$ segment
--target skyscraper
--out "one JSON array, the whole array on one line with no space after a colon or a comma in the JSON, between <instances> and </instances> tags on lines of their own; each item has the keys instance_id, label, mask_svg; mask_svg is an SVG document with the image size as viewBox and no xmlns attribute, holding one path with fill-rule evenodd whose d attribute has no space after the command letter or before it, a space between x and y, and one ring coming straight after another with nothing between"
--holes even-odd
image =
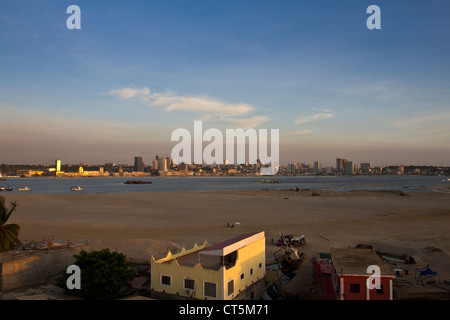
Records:
<instances>
[{"instance_id":1,"label":"skyscraper","mask_svg":"<svg viewBox=\"0 0 450 320\"><path fill-rule=\"evenodd\" d=\"M343 171L344 167L344 163L348 160L341 158L337 158L336 161L336 170L339 172Z\"/></svg>"},{"instance_id":2,"label":"skyscraper","mask_svg":"<svg viewBox=\"0 0 450 320\"><path fill-rule=\"evenodd\" d=\"M351 175L356 174L355 166L353 161L345 161L344 164L344 174L347 175Z\"/></svg>"},{"instance_id":3,"label":"skyscraper","mask_svg":"<svg viewBox=\"0 0 450 320\"><path fill-rule=\"evenodd\" d=\"M158 164L158 171L164 171L162 172L168 171L167 168L167 159L165 157L161 157L160 159L159 157Z\"/></svg>"},{"instance_id":4,"label":"skyscraper","mask_svg":"<svg viewBox=\"0 0 450 320\"><path fill-rule=\"evenodd\" d=\"M295 174L297 171L297 164L295 163L289 163L287 166L287 171L292 174Z\"/></svg>"},{"instance_id":5,"label":"skyscraper","mask_svg":"<svg viewBox=\"0 0 450 320\"><path fill-rule=\"evenodd\" d=\"M57 173L61 171L61 160L56 160L55 163L55 168Z\"/></svg>"},{"instance_id":6,"label":"skyscraper","mask_svg":"<svg viewBox=\"0 0 450 320\"><path fill-rule=\"evenodd\" d=\"M367 173L371 172L371 163L369 162L367 163L362 163L361 162L360 167L362 171L362 172Z\"/></svg>"},{"instance_id":7,"label":"skyscraper","mask_svg":"<svg viewBox=\"0 0 450 320\"><path fill-rule=\"evenodd\" d=\"M321 171L321 163L318 161L317 160L314 164L314 172L315 174L319 174Z\"/></svg>"},{"instance_id":8,"label":"skyscraper","mask_svg":"<svg viewBox=\"0 0 450 320\"><path fill-rule=\"evenodd\" d=\"M143 172L144 170L144 164L142 158L143 157L135 157L134 166L134 171L139 172Z\"/></svg>"}]
</instances>

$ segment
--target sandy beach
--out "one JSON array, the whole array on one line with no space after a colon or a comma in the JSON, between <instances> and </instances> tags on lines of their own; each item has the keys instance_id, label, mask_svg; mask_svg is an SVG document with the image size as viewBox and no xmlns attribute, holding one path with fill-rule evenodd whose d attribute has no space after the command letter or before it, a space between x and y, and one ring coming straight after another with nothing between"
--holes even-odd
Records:
<instances>
[{"instance_id":1,"label":"sandy beach","mask_svg":"<svg viewBox=\"0 0 450 320\"><path fill-rule=\"evenodd\" d=\"M287 191L264 190L260 191L141 193L103 194L4 194L7 202L16 201L18 205L17 211L9 221L21 225L20 238L23 242L45 238L86 242L92 249L110 248L124 253L134 261L145 263L150 261L151 255L159 257L169 250L173 252L184 246L189 249L196 243L202 243L206 239L210 243L216 243L240 234L265 230L267 243L266 249L268 257L278 248L270 243L278 239L280 232L286 234L305 235L307 243L302 249L308 260L320 252L329 252L331 247L353 247L359 243L370 244L377 249L397 254L406 254L415 258L418 267L428 264L439 273L441 281L450 277L450 194L433 192L365 191L343 192L320 192L320 196L312 196L310 191ZM231 229L226 226L236 222L240 223Z\"/></svg>"}]
</instances>

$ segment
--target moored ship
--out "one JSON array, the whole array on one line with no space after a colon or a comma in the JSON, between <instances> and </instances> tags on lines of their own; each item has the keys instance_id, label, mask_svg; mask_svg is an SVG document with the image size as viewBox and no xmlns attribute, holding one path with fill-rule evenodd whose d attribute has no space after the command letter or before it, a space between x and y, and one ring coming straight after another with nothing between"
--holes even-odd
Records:
<instances>
[{"instance_id":1,"label":"moored ship","mask_svg":"<svg viewBox=\"0 0 450 320\"><path fill-rule=\"evenodd\" d=\"M152 184L152 182L150 181L139 181L141 180L137 181L129 180L123 183L128 184Z\"/></svg>"}]
</instances>

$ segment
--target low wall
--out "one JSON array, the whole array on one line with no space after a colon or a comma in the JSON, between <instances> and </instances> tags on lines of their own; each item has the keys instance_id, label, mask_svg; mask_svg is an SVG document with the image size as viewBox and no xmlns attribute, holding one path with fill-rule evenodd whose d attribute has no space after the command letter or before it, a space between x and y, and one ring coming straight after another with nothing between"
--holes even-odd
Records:
<instances>
[{"instance_id":1,"label":"low wall","mask_svg":"<svg viewBox=\"0 0 450 320\"><path fill-rule=\"evenodd\" d=\"M10 291L37 285L45 284L61 274L68 266L74 263L74 255L78 254L81 250L85 249L84 245L83 246L74 247L33 253L13 260L0 263L0 291Z\"/></svg>"}]
</instances>

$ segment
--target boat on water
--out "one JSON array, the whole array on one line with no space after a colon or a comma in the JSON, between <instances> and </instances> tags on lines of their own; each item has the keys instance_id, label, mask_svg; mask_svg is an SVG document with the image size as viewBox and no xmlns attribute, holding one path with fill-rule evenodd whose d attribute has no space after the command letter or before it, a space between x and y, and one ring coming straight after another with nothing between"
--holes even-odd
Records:
<instances>
[{"instance_id":1,"label":"boat on water","mask_svg":"<svg viewBox=\"0 0 450 320\"><path fill-rule=\"evenodd\" d=\"M80 186L73 186L75 187L71 187L70 190L71 191L82 191L84 188Z\"/></svg>"},{"instance_id":2,"label":"boat on water","mask_svg":"<svg viewBox=\"0 0 450 320\"><path fill-rule=\"evenodd\" d=\"M20 187L19 186L18 191L29 191L32 189L26 186L24 187Z\"/></svg>"},{"instance_id":3,"label":"boat on water","mask_svg":"<svg viewBox=\"0 0 450 320\"><path fill-rule=\"evenodd\" d=\"M150 181L139 181L141 180L137 181L129 180L123 183L126 184L152 184L152 182Z\"/></svg>"}]
</instances>

